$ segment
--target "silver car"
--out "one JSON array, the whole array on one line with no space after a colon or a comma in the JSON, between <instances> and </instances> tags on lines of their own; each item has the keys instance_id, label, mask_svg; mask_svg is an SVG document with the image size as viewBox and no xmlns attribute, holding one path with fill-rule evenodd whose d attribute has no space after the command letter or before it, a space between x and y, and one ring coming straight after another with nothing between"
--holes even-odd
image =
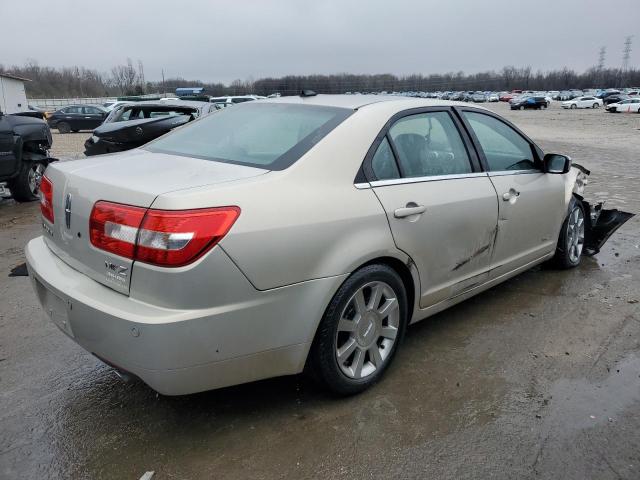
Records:
<instances>
[{"instance_id":1,"label":"silver car","mask_svg":"<svg viewBox=\"0 0 640 480\"><path fill-rule=\"evenodd\" d=\"M561 155L545 154L519 129L487 109L447 101L364 95L324 96L307 92L302 96L248 102L192 122L136 150L50 165L41 186L42 235L27 244L26 255L32 284L47 315L66 335L115 369L140 378L155 390L166 395L186 394L310 369L326 387L343 395L359 392L379 379L397 352L406 327L549 259L564 268L577 266L583 254L592 254L630 214L602 209L583 200L588 171Z\"/></svg>"}]
</instances>

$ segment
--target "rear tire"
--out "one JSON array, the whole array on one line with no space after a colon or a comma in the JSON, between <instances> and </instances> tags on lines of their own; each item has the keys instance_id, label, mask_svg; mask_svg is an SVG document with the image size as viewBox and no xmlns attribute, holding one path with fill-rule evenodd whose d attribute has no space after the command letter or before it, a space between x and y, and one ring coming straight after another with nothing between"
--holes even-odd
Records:
<instances>
[{"instance_id":1,"label":"rear tire","mask_svg":"<svg viewBox=\"0 0 640 480\"><path fill-rule=\"evenodd\" d=\"M568 214L563 223L558 240L555 256L553 260L556 266L562 269L576 268L579 265L582 257L585 235L585 226L584 209L581 203L574 198L572 201Z\"/></svg>"},{"instance_id":2,"label":"rear tire","mask_svg":"<svg viewBox=\"0 0 640 480\"><path fill-rule=\"evenodd\" d=\"M320 323L309 354L309 367L315 379L327 389L338 395L351 395L362 392L377 382L391 363L403 338L407 322L407 297L403 282L398 274L388 266L380 264L367 265L355 272L343 283L330 302Z\"/></svg>"},{"instance_id":3,"label":"rear tire","mask_svg":"<svg viewBox=\"0 0 640 480\"><path fill-rule=\"evenodd\" d=\"M71 129L70 125L66 122L59 122L56 126L57 130L58 128L59 133L64 134L68 133L72 130Z\"/></svg>"},{"instance_id":4,"label":"rear tire","mask_svg":"<svg viewBox=\"0 0 640 480\"><path fill-rule=\"evenodd\" d=\"M42 162L38 162L22 161L20 171L17 177L8 182L8 186L14 199L19 202L25 202L34 201L39 198L39 189L42 177L47 166Z\"/></svg>"}]
</instances>

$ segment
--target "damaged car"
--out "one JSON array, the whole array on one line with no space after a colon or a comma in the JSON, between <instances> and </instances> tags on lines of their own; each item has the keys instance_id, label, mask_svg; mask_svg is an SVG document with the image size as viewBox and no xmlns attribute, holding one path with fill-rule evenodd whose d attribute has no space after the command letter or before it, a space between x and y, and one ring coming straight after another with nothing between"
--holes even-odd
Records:
<instances>
[{"instance_id":1,"label":"damaged car","mask_svg":"<svg viewBox=\"0 0 640 480\"><path fill-rule=\"evenodd\" d=\"M13 198L19 202L37 200L42 176L48 164L55 160L49 156L49 150L52 145L52 134L47 124L43 119L19 114L4 115L0 110L0 191L2 182L6 182Z\"/></svg>"},{"instance_id":2,"label":"damaged car","mask_svg":"<svg viewBox=\"0 0 640 480\"><path fill-rule=\"evenodd\" d=\"M92 135L85 143L85 155L89 156L123 151L136 148L168 132L197 118L217 110L216 106L208 102L178 101L168 102L147 102L127 103L114 108L101 125L93 131Z\"/></svg>"},{"instance_id":3,"label":"damaged car","mask_svg":"<svg viewBox=\"0 0 640 480\"><path fill-rule=\"evenodd\" d=\"M35 292L51 321L73 340L125 376L138 377L163 395L187 394L277 376L309 372L329 390L342 395L359 393L379 380L395 358L408 325L424 319L548 260L563 268L578 267L584 255L595 254L611 234L633 215L592 205L583 198L589 171L562 154L544 153L530 138L501 116L480 107L439 100L359 95L318 95L306 90L302 95L244 103L193 122L139 148L111 156L52 164L44 175L42 193L42 235L27 243L27 264Z\"/></svg>"}]
</instances>

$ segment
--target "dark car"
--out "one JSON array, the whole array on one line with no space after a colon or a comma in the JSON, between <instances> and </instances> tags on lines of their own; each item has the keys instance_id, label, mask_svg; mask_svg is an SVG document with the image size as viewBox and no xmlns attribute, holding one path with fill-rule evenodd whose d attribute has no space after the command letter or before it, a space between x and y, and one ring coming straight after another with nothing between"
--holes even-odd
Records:
<instances>
[{"instance_id":1,"label":"dark car","mask_svg":"<svg viewBox=\"0 0 640 480\"><path fill-rule=\"evenodd\" d=\"M512 110L529 109L536 109L547 108L549 104L546 98L541 96L529 96L525 97L521 97L510 100L510 107Z\"/></svg>"},{"instance_id":2,"label":"dark car","mask_svg":"<svg viewBox=\"0 0 640 480\"><path fill-rule=\"evenodd\" d=\"M618 103L624 100L631 98L631 97L625 94L621 93L613 93L602 97L603 103L606 106L613 103Z\"/></svg>"},{"instance_id":3,"label":"dark car","mask_svg":"<svg viewBox=\"0 0 640 480\"><path fill-rule=\"evenodd\" d=\"M89 156L123 151L139 147L179 126L183 125L197 118L208 114L219 109L214 103L204 102L172 100L161 102L141 102L125 104L115 108L105 120L103 124L94 130L92 135L85 143L85 155Z\"/></svg>"},{"instance_id":4,"label":"dark car","mask_svg":"<svg viewBox=\"0 0 640 480\"><path fill-rule=\"evenodd\" d=\"M0 112L0 182L7 182L9 188L14 199L18 201L30 201L38 199L38 193L42 176L48 164L56 159L49 158L48 151L52 144L52 138L50 130L46 122L41 119L20 115L5 115Z\"/></svg>"},{"instance_id":5,"label":"dark car","mask_svg":"<svg viewBox=\"0 0 640 480\"><path fill-rule=\"evenodd\" d=\"M48 114L47 119L49 126L56 129L61 133L77 132L81 130L91 130L99 126L107 116L108 112L101 106L87 105L69 105L55 111L55 112Z\"/></svg>"}]
</instances>

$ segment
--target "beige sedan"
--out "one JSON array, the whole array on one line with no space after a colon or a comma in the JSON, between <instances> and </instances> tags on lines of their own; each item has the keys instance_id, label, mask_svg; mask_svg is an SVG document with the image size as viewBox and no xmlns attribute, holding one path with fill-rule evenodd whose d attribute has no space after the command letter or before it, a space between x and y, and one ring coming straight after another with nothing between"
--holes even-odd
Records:
<instances>
[{"instance_id":1,"label":"beige sedan","mask_svg":"<svg viewBox=\"0 0 640 480\"><path fill-rule=\"evenodd\" d=\"M309 370L327 387L340 394L357 393L379 380L397 352L406 327L549 259L564 268L577 266L583 254L593 254L630 214L593 207L582 198L588 172L563 155L545 154L518 128L488 110L454 102L377 96L324 96L305 91L301 96L246 102L193 122L133 151L50 165L42 182L42 236L26 245L28 265L36 293L48 316L69 337L123 374L138 377L162 394L178 395Z\"/></svg>"}]
</instances>

